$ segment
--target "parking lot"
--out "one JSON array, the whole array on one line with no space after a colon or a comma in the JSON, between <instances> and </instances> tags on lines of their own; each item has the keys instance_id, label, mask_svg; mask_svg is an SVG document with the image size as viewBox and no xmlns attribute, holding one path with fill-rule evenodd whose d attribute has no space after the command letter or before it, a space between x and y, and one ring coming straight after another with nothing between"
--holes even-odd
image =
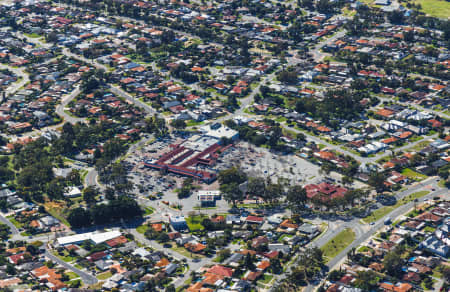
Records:
<instances>
[{"instance_id":1,"label":"parking lot","mask_svg":"<svg viewBox=\"0 0 450 292\"><path fill-rule=\"evenodd\" d=\"M280 155L271 153L269 150L262 148L257 148L245 142L240 142L237 146L221 157L221 162L217 167L220 169L225 169L230 167L233 165L238 165L250 176L256 176L270 178L275 181L279 178L290 180L294 183L308 182L309 183L322 180L319 171L320 167L309 162L295 155Z\"/></svg>"},{"instance_id":2,"label":"parking lot","mask_svg":"<svg viewBox=\"0 0 450 292\"><path fill-rule=\"evenodd\" d=\"M261 148L257 148L245 142L239 142L233 147L229 148L222 153L213 171L218 171L229 168L233 166L238 166L250 176L257 177L271 178L275 182L281 179L287 180L291 184L306 184L322 182L325 178L320 172L320 167L294 154L286 155L281 155L272 153L267 149ZM176 190L181 187L185 177L173 174L163 174L158 171L143 166L142 161L149 159L157 159L163 154L170 150L170 144L180 144L184 139L177 137L170 137L162 140L158 140L143 146L129 155L124 161L127 165L130 180L134 183L135 187L134 193L143 198L150 198L154 200L156 205L159 201L166 201L170 204L181 205L183 213L198 209L199 205L197 198L193 195L188 198L179 200ZM217 190L220 187L217 181L209 185L195 182L199 189ZM340 182L341 174L339 174L333 172L326 177L332 181ZM217 210L224 210L228 208L228 204L223 199L217 202ZM198 166L197 169L202 169L206 167Z\"/></svg>"},{"instance_id":3,"label":"parking lot","mask_svg":"<svg viewBox=\"0 0 450 292\"><path fill-rule=\"evenodd\" d=\"M142 162L147 159L152 159L157 158L168 149L170 144L179 143L182 139L174 138L167 138L163 140L158 140L152 143L145 145L141 148L130 154L124 161L130 168L129 175L130 180L135 184L136 190L135 188L136 193L147 196L156 195L159 193L165 193L173 190L182 184L183 179L181 176L167 175L163 175L158 171L143 167Z\"/></svg>"}]
</instances>

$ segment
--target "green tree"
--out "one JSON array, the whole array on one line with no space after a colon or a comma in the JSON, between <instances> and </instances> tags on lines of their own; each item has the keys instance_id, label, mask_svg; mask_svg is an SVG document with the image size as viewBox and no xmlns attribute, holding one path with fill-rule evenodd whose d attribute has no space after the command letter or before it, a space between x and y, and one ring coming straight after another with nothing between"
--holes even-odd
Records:
<instances>
[{"instance_id":1,"label":"green tree","mask_svg":"<svg viewBox=\"0 0 450 292\"><path fill-rule=\"evenodd\" d=\"M247 191L250 195L257 196L262 196L262 194L264 194L266 190L266 183L264 179L260 177L255 177L257 178L249 178L248 182Z\"/></svg>"},{"instance_id":2,"label":"green tree","mask_svg":"<svg viewBox=\"0 0 450 292\"><path fill-rule=\"evenodd\" d=\"M89 205L91 205L95 203L96 202L96 198L99 194L99 190L94 186L89 186L83 190L83 198L85 202Z\"/></svg>"},{"instance_id":3,"label":"green tree","mask_svg":"<svg viewBox=\"0 0 450 292\"><path fill-rule=\"evenodd\" d=\"M84 227L91 225L92 220L90 212L80 207L73 209L69 214L67 218L68 221L73 228L77 228Z\"/></svg>"},{"instance_id":4,"label":"green tree","mask_svg":"<svg viewBox=\"0 0 450 292\"><path fill-rule=\"evenodd\" d=\"M297 212L300 210L304 209L305 204L307 200L307 194L305 189L299 185L295 185L290 187L287 193L286 200L288 203L290 207L293 212Z\"/></svg>"},{"instance_id":5,"label":"green tree","mask_svg":"<svg viewBox=\"0 0 450 292\"><path fill-rule=\"evenodd\" d=\"M187 128L185 127L187 126L185 121L183 120L175 119L171 122L171 126L179 130Z\"/></svg>"},{"instance_id":6,"label":"green tree","mask_svg":"<svg viewBox=\"0 0 450 292\"><path fill-rule=\"evenodd\" d=\"M398 277L402 274L402 270L401 269L403 265L403 260L396 250L395 250L386 254L383 260L383 264L386 271L389 275Z\"/></svg>"},{"instance_id":7,"label":"green tree","mask_svg":"<svg viewBox=\"0 0 450 292\"><path fill-rule=\"evenodd\" d=\"M374 187L377 192L381 192L385 190L385 184L384 186L385 178L384 174L379 172L374 172L376 173L372 173L369 177L368 184L373 187Z\"/></svg>"},{"instance_id":8,"label":"green tree","mask_svg":"<svg viewBox=\"0 0 450 292\"><path fill-rule=\"evenodd\" d=\"M362 289L364 291L371 291L376 290L379 280L377 275L374 271L370 270L366 271L358 271L357 273L357 277L355 282L355 286L358 288Z\"/></svg>"},{"instance_id":9,"label":"green tree","mask_svg":"<svg viewBox=\"0 0 450 292\"><path fill-rule=\"evenodd\" d=\"M232 203L235 208L236 206L238 201L240 201L244 199L243 193L242 192L239 188L238 184L234 182L227 184L223 184L220 186L220 190L222 193L225 200Z\"/></svg>"},{"instance_id":10,"label":"green tree","mask_svg":"<svg viewBox=\"0 0 450 292\"><path fill-rule=\"evenodd\" d=\"M172 284L171 284L167 286L165 290L165 292L176 292L175 286Z\"/></svg>"},{"instance_id":11,"label":"green tree","mask_svg":"<svg viewBox=\"0 0 450 292\"><path fill-rule=\"evenodd\" d=\"M226 170L220 171L218 176L218 180L220 184L225 184L236 183L238 186L247 180L247 175L240 169L236 167L232 167L232 168Z\"/></svg>"}]
</instances>

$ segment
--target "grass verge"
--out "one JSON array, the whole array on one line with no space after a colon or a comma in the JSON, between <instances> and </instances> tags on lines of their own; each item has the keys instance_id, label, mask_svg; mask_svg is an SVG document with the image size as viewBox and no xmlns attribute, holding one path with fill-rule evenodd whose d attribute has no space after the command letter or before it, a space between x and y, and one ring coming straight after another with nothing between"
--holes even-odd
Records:
<instances>
[{"instance_id":1,"label":"grass verge","mask_svg":"<svg viewBox=\"0 0 450 292\"><path fill-rule=\"evenodd\" d=\"M400 200L394 205L392 206L386 206L373 211L369 216L365 217L362 221L365 223L369 223L378 221L380 219L402 205L406 204L416 199L418 199L430 193L430 191L420 191L411 194Z\"/></svg>"},{"instance_id":2,"label":"grass verge","mask_svg":"<svg viewBox=\"0 0 450 292\"><path fill-rule=\"evenodd\" d=\"M337 235L323 246L321 249L323 253L324 259L328 262L335 257L342 251L350 244L354 241L355 237L355 235L354 231L350 228L346 228Z\"/></svg>"}]
</instances>

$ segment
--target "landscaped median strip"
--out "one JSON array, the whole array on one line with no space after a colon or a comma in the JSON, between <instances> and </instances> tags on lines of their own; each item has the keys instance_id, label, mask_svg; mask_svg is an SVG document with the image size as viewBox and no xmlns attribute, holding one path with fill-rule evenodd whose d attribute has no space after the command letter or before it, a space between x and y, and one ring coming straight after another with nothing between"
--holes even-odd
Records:
<instances>
[{"instance_id":1,"label":"landscaped median strip","mask_svg":"<svg viewBox=\"0 0 450 292\"><path fill-rule=\"evenodd\" d=\"M431 192L429 191L423 190L425 191L419 191L411 194L398 201L395 205L391 206L386 206L373 211L370 215L361 220L362 223L368 223L375 222L399 207L417 199L421 198L425 196Z\"/></svg>"},{"instance_id":2,"label":"landscaped median strip","mask_svg":"<svg viewBox=\"0 0 450 292\"><path fill-rule=\"evenodd\" d=\"M338 234L323 246L320 249L322 250L324 258L325 258L327 263L335 257L341 252L349 245L355 240L355 232L350 228L346 228Z\"/></svg>"}]
</instances>

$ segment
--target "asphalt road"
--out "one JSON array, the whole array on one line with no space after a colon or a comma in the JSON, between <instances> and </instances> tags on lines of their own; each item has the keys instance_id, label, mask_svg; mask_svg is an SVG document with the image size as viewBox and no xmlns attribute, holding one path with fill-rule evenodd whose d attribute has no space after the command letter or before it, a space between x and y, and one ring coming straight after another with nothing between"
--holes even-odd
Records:
<instances>
[{"instance_id":1,"label":"asphalt road","mask_svg":"<svg viewBox=\"0 0 450 292\"><path fill-rule=\"evenodd\" d=\"M346 228L352 228L356 234L356 239L340 253L326 264L330 271L335 268L346 258L347 254L351 249L360 245L381 229L384 225L385 219L390 218L392 220L406 213L415 206L413 201L412 201L397 208L374 223L374 225L369 225L369 229L365 232L357 231L359 225L361 225L359 218L356 218L346 224L344 224L335 230L328 230L326 234L311 244L311 246L322 247L330 240L339 233ZM445 199L450 199L450 194L447 188L440 188L437 184L439 180L436 178L431 178L426 181L421 183L417 183L408 189L396 195L399 200L411 194L421 190L428 190L427 186L436 189L420 199L421 201L430 199L436 196L445 196ZM310 292L314 290L314 285L309 285L302 291L306 292Z\"/></svg>"},{"instance_id":2,"label":"asphalt road","mask_svg":"<svg viewBox=\"0 0 450 292\"><path fill-rule=\"evenodd\" d=\"M45 256L52 260L52 261L57 263L65 268L70 270L79 275L84 284L90 285L95 284L98 282L97 278L88 273L85 272L77 268L70 264L65 262L51 253L50 251L46 249L45 254Z\"/></svg>"},{"instance_id":3,"label":"asphalt road","mask_svg":"<svg viewBox=\"0 0 450 292\"><path fill-rule=\"evenodd\" d=\"M80 90L78 85L71 93L63 97L60 104L56 107L56 113L66 121L72 124L74 124L78 122L83 122L87 119L83 118L80 118L74 117L66 113L65 110L66 106L75 98L80 94Z\"/></svg>"},{"instance_id":4,"label":"asphalt road","mask_svg":"<svg viewBox=\"0 0 450 292\"><path fill-rule=\"evenodd\" d=\"M323 58L330 55L330 54L321 51L321 48L327 45L332 43L338 39L344 36L347 32L346 30L341 30L331 37L320 42L315 45L313 49L310 50L311 55L312 54L315 61L318 62L322 61Z\"/></svg>"},{"instance_id":5,"label":"asphalt road","mask_svg":"<svg viewBox=\"0 0 450 292\"><path fill-rule=\"evenodd\" d=\"M145 103L140 101L140 100L135 98L129 94L118 87L111 85L110 88L111 92L131 102L136 106L145 110L148 114L152 115L156 115L155 114L161 117L162 117L161 114L154 109L152 107Z\"/></svg>"},{"instance_id":6,"label":"asphalt road","mask_svg":"<svg viewBox=\"0 0 450 292\"><path fill-rule=\"evenodd\" d=\"M13 94L26 84L29 82L29 77L27 73L21 68L15 68L1 64L0 65L0 69L7 69L11 71L18 77L22 77L22 79L15 82L11 84L7 87L5 91L5 95L8 96ZM0 100L2 97L1 95Z\"/></svg>"},{"instance_id":7,"label":"asphalt road","mask_svg":"<svg viewBox=\"0 0 450 292\"><path fill-rule=\"evenodd\" d=\"M10 227L10 231L12 235L16 235L20 233L19 231L14 224L13 224L6 218L2 215L0 215L0 222L4 224L5 224Z\"/></svg>"},{"instance_id":8,"label":"asphalt road","mask_svg":"<svg viewBox=\"0 0 450 292\"><path fill-rule=\"evenodd\" d=\"M326 266L331 270L335 268L345 259L347 254L352 248L360 245L366 241L382 227L386 218L391 218L391 221L407 212L414 207L414 202L409 202L387 214L372 225L366 224L361 224L360 219L356 218L346 222L343 221L339 222L333 221L329 222L329 227L325 233L306 246L309 247L322 247L342 231L347 228L351 228L355 233L355 240L333 259L328 262ZM439 179L435 177L432 177L420 183L416 183L406 190L397 194L396 196L398 200L418 191L425 190L429 190L431 192L420 199L421 201L430 199L436 196L445 196L445 199L450 199L450 194L446 188L440 188L438 185ZM287 272L277 277L277 278L273 286L284 279L291 269L296 263L288 267ZM302 291L307 292L314 291L315 286L309 285ZM431 191L433 187L435 191Z\"/></svg>"},{"instance_id":9,"label":"asphalt road","mask_svg":"<svg viewBox=\"0 0 450 292\"><path fill-rule=\"evenodd\" d=\"M196 271L205 265L211 262L211 258L206 257L202 258L197 262L193 262L191 258L186 257L173 250L169 248L164 247L155 241L149 240L142 234L138 232L134 229L127 230L140 242L157 250L162 251L166 254L170 255L176 259L180 261L185 260L189 267L189 271ZM175 287L179 287L183 285L186 280L190 277L190 273L185 272L183 276L176 279L173 283Z\"/></svg>"},{"instance_id":10,"label":"asphalt road","mask_svg":"<svg viewBox=\"0 0 450 292\"><path fill-rule=\"evenodd\" d=\"M450 115L446 114L442 112L420 106L412 102L408 103L399 101L397 99L396 103L408 107L412 107L420 111L428 112L428 113L444 117L447 119L450 119ZM392 98L388 98L377 95L375 96L383 102L384 101L391 102L392 100Z\"/></svg>"}]
</instances>

